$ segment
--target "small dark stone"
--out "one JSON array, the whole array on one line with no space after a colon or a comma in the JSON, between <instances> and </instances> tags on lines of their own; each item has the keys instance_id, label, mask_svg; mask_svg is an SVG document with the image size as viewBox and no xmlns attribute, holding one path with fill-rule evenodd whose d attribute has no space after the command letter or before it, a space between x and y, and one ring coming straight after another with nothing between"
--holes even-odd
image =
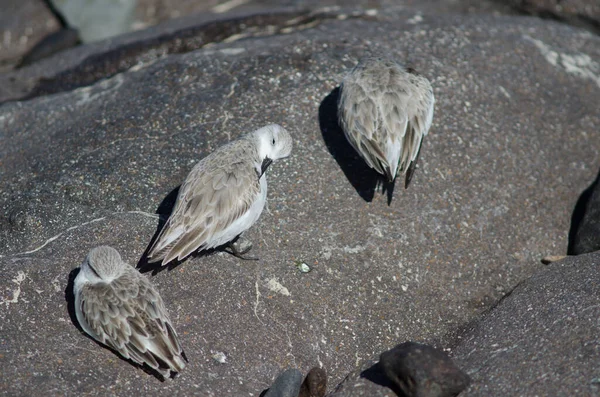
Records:
<instances>
[{"instance_id":1,"label":"small dark stone","mask_svg":"<svg viewBox=\"0 0 600 397\"><path fill-rule=\"evenodd\" d=\"M380 364L389 380L407 397L433 397L456 396L470 384L470 377L460 370L446 354L428 345L411 342L406 342L380 355Z\"/></svg>"},{"instance_id":2,"label":"small dark stone","mask_svg":"<svg viewBox=\"0 0 600 397\"><path fill-rule=\"evenodd\" d=\"M300 371L296 369L287 369L281 373L275 380L272 385L264 395L264 397L297 397L300 390L302 379L302 375Z\"/></svg>"},{"instance_id":3,"label":"small dark stone","mask_svg":"<svg viewBox=\"0 0 600 397\"><path fill-rule=\"evenodd\" d=\"M317 367L313 367L308 373L303 382L301 386L300 391L298 397L322 397L325 395L327 384L327 376L326 371L321 368Z\"/></svg>"}]
</instances>

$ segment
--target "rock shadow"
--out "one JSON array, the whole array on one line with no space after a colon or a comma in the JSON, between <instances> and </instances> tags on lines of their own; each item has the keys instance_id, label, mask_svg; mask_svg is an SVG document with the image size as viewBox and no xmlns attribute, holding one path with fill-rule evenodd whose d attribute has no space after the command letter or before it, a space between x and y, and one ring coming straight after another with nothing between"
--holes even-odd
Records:
<instances>
[{"instance_id":1,"label":"rock shadow","mask_svg":"<svg viewBox=\"0 0 600 397\"><path fill-rule=\"evenodd\" d=\"M120 359L127 362L137 368L142 370L148 374L153 376L162 382L166 380L164 376L158 371L146 365L142 365L124 357L115 350L99 342L84 331L76 316L74 290L74 281L80 271L79 267L75 268L69 273L67 285L64 291L64 296L67 303L67 308L70 319L73 325L77 328L79 332L102 348L110 351ZM171 378L175 377L175 374L171 374ZM187 358L184 355L184 357L187 362Z\"/></svg>"},{"instance_id":2,"label":"rock shadow","mask_svg":"<svg viewBox=\"0 0 600 397\"><path fill-rule=\"evenodd\" d=\"M405 395L395 383L394 383L386 376L380 363L378 362L367 369L361 372L360 376L376 384L390 389L399 397L404 397Z\"/></svg>"},{"instance_id":3,"label":"rock shadow","mask_svg":"<svg viewBox=\"0 0 600 397\"><path fill-rule=\"evenodd\" d=\"M340 92L340 88L336 86L322 101L319 108L319 123L323 139L329 151L340 167L348 180L360 196L367 202L371 202L378 187L381 186L382 193L387 193L388 206L391 203L395 182L389 183L377 172L369 167L347 140L338 122L338 116L337 105Z\"/></svg>"},{"instance_id":4,"label":"rock shadow","mask_svg":"<svg viewBox=\"0 0 600 397\"><path fill-rule=\"evenodd\" d=\"M568 238L568 242L567 255L577 255L595 251L600 249L600 190L600 170L595 179L590 186L583 191L576 203L571 218L571 223Z\"/></svg>"}]
</instances>

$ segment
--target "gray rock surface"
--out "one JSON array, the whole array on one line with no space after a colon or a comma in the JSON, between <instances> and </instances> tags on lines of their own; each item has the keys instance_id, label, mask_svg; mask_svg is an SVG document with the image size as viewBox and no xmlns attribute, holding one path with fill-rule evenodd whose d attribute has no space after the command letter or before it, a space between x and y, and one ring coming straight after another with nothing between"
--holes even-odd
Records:
<instances>
[{"instance_id":1,"label":"gray rock surface","mask_svg":"<svg viewBox=\"0 0 600 397\"><path fill-rule=\"evenodd\" d=\"M376 361L366 360L360 364L357 368L348 374L340 384L338 384L333 392L327 395L327 397L397 397L397 393L392 390L393 386L385 375L382 369Z\"/></svg>"},{"instance_id":2,"label":"gray rock surface","mask_svg":"<svg viewBox=\"0 0 600 397\"><path fill-rule=\"evenodd\" d=\"M305 9L271 9L264 13L225 15L214 16L210 14L205 14L169 21L163 25L82 46L61 52L38 62L0 75L0 102L11 101L62 92L89 85L128 70L133 67L141 67L171 54L186 53L224 41L235 41L248 37L270 35L281 29L290 29L314 19L313 12ZM322 19L335 18L337 14L333 12L315 12Z\"/></svg>"},{"instance_id":3,"label":"gray rock surface","mask_svg":"<svg viewBox=\"0 0 600 397\"><path fill-rule=\"evenodd\" d=\"M458 346L453 352L453 358L473 379L472 385L460 396L555 395L592 396L600 395L600 376L598 363L600 363L600 282L600 252L567 259L550 265L547 271L542 271L518 286L481 320L477 321L463 334Z\"/></svg>"},{"instance_id":4,"label":"gray rock surface","mask_svg":"<svg viewBox=\"0 0 600 397\"><path fill-rule=\"evenodd\" d=\"M432 10L406 7L370 15L320 17L296 24L291 16L271 18L271 34L261 37L234 37L191 52L137 59L125 72L105 48L126 48L145 34L176 36L179 30L154 30L68 51L53 67L63 68L65 81L87 81L86 68L79 65L99 51L93 62L117 73L87 86L0 106L0 154L3 188L0 192L0 266L4 275L0 282L1 390L8 394L147 394L255 395L269 386L282 367L295 366L305 373L316 364L328 370L330 386L338 384L357 364L405 340L452 342L448 335L475 318L520 282L541 269L537 259L547 253L565 250L571 210L579 194L595 176L600 155L598 62L600 39L584 31L532 18L435 14ZM65 295L69 274L93 245L114 245L128 262L137 263L160 224L154 212L167 213L172 192L199 159L228 140L270 122L279 122L295 136L294 154L269 169L269 208L248 234L260 262L245 262L223 253L197 257L152 277L170 312L190 362L178 379L163 384L84 337L72 323ZM337 139L331 93L347 70L369 49L384 51L414 66L432 81L437 99L434 123L409 190L397 189L390 207L379 193L368 203L369 175ZM306 262L313 271L301 274L295 262ZM243 31L237 20L228 24L229 32Z\"/></svg>"},{"instance_id":5,"label":"gray rock surface","mask_svg":"<svg viewBox=\"0 0 600 397\"><path fill-rule=\"evenodd\" d=\"M139 23L143 25L150 25L165 21L169 19L202 12L207 13L220 14L225 12L234 11L254 12L282 6L297 7L310 7L333 6L343 4L347 6L359 6L367 8L380 9L398 8L417 5L428 8L434 8L439 12L470 13L490 12L511 13L511 7L494 0L405 0L401 2L394 0L349 0L342 2L334 0L238 0L234 1L220 0L138 0L138 13Z\"/></svg>"},{"instance_id":6,"label":"gray rock surface","mask_svg":"<svg viewBox=\"0 0 600 397\"><path fill-rule=\"evenodd\" d=\"M15 100L53 93L88 85L126 70L135 65L151 62L168 54L187 52L218 42L236 40L248 36L270 35L279 30L292 30L296 27L310 27L312 23L323 19L336 18L343 14L336 5L336 1L290 0L282 2L266 0L259 0L232 2L226 1L217 2L209 0L190 3L186 0L158 0L158 4L140 2L139 7L152 10L151 15L140 16L136 26L146 26L181 15L186 17L170 21L157 28L132 33L74 50L60 53L42 62L0 76L0 103L9 100ZM364 6L375 12L382 10L401 10L409 4L420 4L420 12L453 13L473 13L486 12L511 13L512 9L489 0L481 1L474 0L446 1L431 0L423 1L413 0L401 5L391 0L376 2L368 0L353 0L345 5ZM0 26L12 27L0 20ZM155 16L156 11L162 16ZM231 12L223 14L226 9Z\"/></svg>"}]
</instances>

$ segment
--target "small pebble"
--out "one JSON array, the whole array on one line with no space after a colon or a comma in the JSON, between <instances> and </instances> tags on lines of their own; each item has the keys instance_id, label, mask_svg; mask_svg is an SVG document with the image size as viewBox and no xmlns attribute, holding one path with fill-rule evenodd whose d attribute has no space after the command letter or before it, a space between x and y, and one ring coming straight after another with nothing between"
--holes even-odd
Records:
<instances>
[{"instance_id":1,"label":"small pebble","mask_svg":"<svg viewBox=\"0 0 600 397\"><path fill-rule=\"evenodd\" d=\"M298 397L324 397L325 395L327 384L327 376L325 371L321 368L317 367L313 367L309 372L304 380L304 382L302 383Z\"/></svg>"},{"instance_id":2,"label":"small pebble","mask_svg":"<svg viewBox=\"0 0 600 397\"><path fill-rule=\"evenodd\" d=\"M307 273L311 271L312 269L304 262L299 261L295 263L297 268L301 273Z\"/></svg>"},{"instance_id":3,"label":"small pebble","mask_svg":"<svg viewBox=\"0 0 600 397\"><path fill-rule=\"evenodd\" d=\"M402 391L406 397L449 397L456 396L468 386L471 379L460 369L455 364L445 353L428 345L411 342L406 342L380 355L380 364L389 380Z\"/></svg>"}]
</instances>

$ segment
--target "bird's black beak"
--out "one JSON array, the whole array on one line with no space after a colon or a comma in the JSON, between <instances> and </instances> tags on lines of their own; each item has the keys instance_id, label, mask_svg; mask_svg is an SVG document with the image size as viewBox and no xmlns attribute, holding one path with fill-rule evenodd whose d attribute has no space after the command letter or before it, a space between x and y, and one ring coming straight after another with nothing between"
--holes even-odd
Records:
<instances>
[{"instance_id":1,"label":"bird's black beak","mask_svg":"<svg viewBox=\"0 0 600 397\"><path fill-rule=\"evenodd\" d=\"M268 157L264 159L261 166L261 173L259 177L259 180L271 164L274 161L269 158Z\"/></svg>"}]
</instances>

